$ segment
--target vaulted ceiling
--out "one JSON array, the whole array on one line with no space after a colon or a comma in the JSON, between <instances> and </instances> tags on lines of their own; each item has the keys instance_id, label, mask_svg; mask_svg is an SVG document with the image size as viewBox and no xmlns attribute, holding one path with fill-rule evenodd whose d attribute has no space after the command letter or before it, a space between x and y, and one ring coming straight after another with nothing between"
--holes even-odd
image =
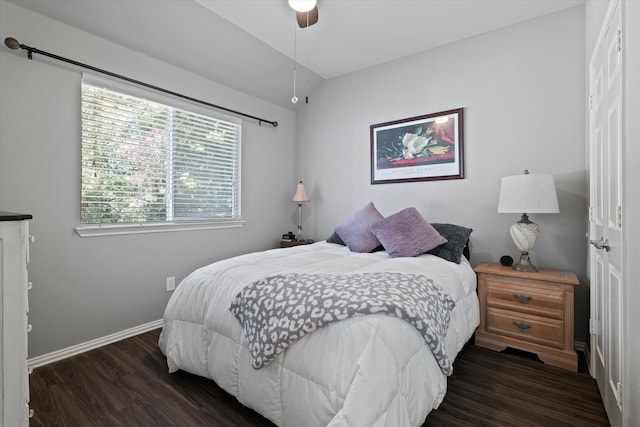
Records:
<instances>
[{"instance_id":1,"label":"vaulted ceiling","mask_svg":"<svg viewBox=\"0 0 640 427\"><path fill-rule=\"evenodd\" d=\"M544 15L582 4L583 0L318 0L319 20L317 24L305 29L296 28L295 14L285 0L47 0L8 0L15 4L165 61L286 108L296 108L290 101L292 95L294 58L297 62L297 78L300 94L311 93L323 79L329 79ZM38 43L37 48L55 53L56 47ZM24 39L22 43L32 45L34 41Z\"/></svg>"}]
</instances>

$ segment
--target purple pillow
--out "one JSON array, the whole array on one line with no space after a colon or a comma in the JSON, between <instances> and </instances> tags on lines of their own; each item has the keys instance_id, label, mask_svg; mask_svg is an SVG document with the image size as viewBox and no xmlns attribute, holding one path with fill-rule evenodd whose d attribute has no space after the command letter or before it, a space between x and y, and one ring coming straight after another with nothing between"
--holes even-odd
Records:
<instances>
[{"instance_id":1,"label":"purple pillow","mask_svg":"<svg viewBox=\"0 0 640 427\"><path fill-rule=\"evenodd\" d=\"M372 225L371 230L391 257L413 257L429 251L440 245L447 243L447 239L441 236L436 229L429 224L413 206L402 210Z\"/></svg>"},{"instance_id":2,"label":"purple pillow","mask_svg":"<svg viewBox=\"0 0 640 427\"><path fill-rule=\"evenodd\" d=\"M373 251L380 243L371 231L371 226L376 223L384 219L374 206L372 202L370 202L358 211L350 218L335 228L335 231L352 252L367 253Z\"/></svg>"}]
</instances>

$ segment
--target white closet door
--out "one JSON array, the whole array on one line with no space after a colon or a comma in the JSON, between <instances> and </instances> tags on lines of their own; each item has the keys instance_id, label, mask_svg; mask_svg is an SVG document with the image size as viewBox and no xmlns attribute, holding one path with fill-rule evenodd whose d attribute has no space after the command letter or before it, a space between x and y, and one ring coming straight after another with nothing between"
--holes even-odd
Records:
<instances>
[{"instance_id":1,"label":"white closet door","mask_svg":"<svg viewBox=\"0 0 640 427\"><path fill-rule=\"evenodd\" d=\"M623 175L622 161L623 145L623 130L622 68L623 50L621 45L622 33L621 5L619 0L612 0L598 42L592 56L589 72L590 94L590 223L591 335L591 365L596 379L612 426L622 426L622 420L623 326L623 293L624 281L622 265L623 247L622 189Z\"/></svg>"}]
</instances>

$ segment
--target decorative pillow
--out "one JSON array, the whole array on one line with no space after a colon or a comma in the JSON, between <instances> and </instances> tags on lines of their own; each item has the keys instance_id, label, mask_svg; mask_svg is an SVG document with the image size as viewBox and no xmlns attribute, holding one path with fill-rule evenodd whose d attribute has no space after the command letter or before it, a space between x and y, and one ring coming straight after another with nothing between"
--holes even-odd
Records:
<instances>
[{"instance_id":1,"label":"decorative pillow","mask_svg":"<svg viewBox=\"0 0 640 427\"><path fill-rule=\"evenodd\" d=\"M432 225L443 237L447 239L447 243L446 243L431 250L427 253L432 254L452 262L459 264L470 235L473 230L465 227L452 224L447 224L433 223Z\"/></svg>"},{"instance_id":2,"label":"decorative pillow","mask_svg":"<svg viewBox=\"0 0 640 427\"><path fill-rule=\"evenodd\" d=\"M434 248L447 242L445 238L441 236L435 228L430 225L414 207L410 207L402 210L372 225L371 230L391 257L413 257L426 252Z\"/></svg>"},{"instance_id":3,"label":"decorative pillow","mask_svg":"<svg viewBox=\"0 0 640 427\"><path fill-rule=\"evenodd\" d=\"M326 242L331 243L338 244L343 246L347 246L346 245L344 242L336 232L334 231L332 235L328 238L327 237Z\"/></svg>"},{"instance_id":4,"label":"decorative pillow","mask_svg":"<svg viewBox=\"0 0 640 427\"><path fill-rule=\"evenodd\" d=\"M349 248L352 252L367 253L373 251L380 243L371 231L371 226L385 218L377 211L372 202L370 202L358 211L350 218L335 228L335 231L338 235Z\"/></svg>"},{"instance_id":5,"label":"decorative pillow","mask_svg":"<svg viewBox=\"0 0 640 427\"><path fill-rule=\"evenodd\" d=\"M334 231L330 237L326 239L326 242L331 243L337 244L339 245L346 246L346 244L335 231ZM385 250L383 246L380 243L372 252L383 251Z\"/></svg>"}]
</instances>

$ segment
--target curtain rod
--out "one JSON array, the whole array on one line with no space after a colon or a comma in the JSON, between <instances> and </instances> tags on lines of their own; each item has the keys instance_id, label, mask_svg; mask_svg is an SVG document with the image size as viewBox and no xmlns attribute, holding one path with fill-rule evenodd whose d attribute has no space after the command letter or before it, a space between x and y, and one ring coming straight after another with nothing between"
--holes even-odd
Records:
<instances>
[{"instance_id":1,"label":"curtain rod","mask_svg":"<svg viewBox=\"0 0 640 427\"><path fill-rule=\"evenodd\" d=\"M12 50L22 49L28 51L28 59L32 59L34 53L40 54L54 59L68 63L113 77L143 86L155 90L194 102L202 104L221 110L238 115L257 120L259 125L263 123L269 123L274 127L278 127L278 122L264 119L214 104L194 98L146 83L124 76L108 71L82 63L41 50L34 47L27 46L18 42L15 38L9 37L5 39L5 45Z\"/></svg>"}]
</instances>

